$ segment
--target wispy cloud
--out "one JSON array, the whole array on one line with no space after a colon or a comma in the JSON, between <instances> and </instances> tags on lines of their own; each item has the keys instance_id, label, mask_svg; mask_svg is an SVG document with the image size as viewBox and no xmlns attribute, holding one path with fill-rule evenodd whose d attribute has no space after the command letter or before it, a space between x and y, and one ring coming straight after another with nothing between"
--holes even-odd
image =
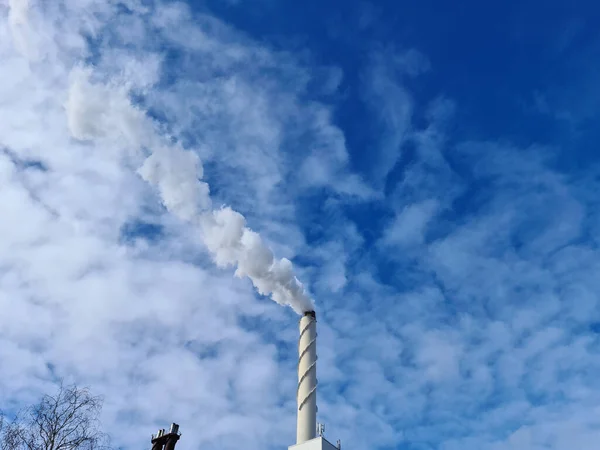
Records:
<instances>
[{"instance_id":1,"label":"wispy cloud","mask_svg":"<svg viewBox=\"0 0 600 450\"><path fill-rule=\"evenodd\" d=\"M571 449L570 438L581 448L592 448L596 433L595 404L597 384L589 374L596 373L597 344L598 284L593 274L600 262L598 251L596 202L591 194L597 189L595 166L574 173L562 170L559 163L562 149L536 145L522 149L507 141L459 141L449 134L456 106L446 100L436 100L429 109L423 130L415 122L401 129L415 148L387 199L391 219L380 235L379 245L351 262L345 273L349 281L344 298L329 300L340 308L348 304L351 309L335 319L334 329L346 339L334 362L340 370L354 374L341 383L341 392L327 394L358 410L376 411L377 425L370 423L383 446L391 436L384 431L388 423L401 432L391 438L399 448ZM381 335L364 328L371 318L378 318ZM388 79L404 89L403 78ZM380 140L395 139L394 128ZM336 421L334 408L327 410L329 420ZM377 347L367 336L376 335ZM394 89L387 89L392 102Z\"/></svg>"},{"instance_id":2,"label":"wispy cloud","mask_svg":"<svg viewBox=\"0 0 600 450\"><path fill-rule=\"evenodd\" d=\"M400 52L393 48L382 48L373 52L364 76L364 99L376 119L372 125L375 131L373 135L377 136L370 151L373 155L370 171L372 176L373 184L380 187L401 156L405 145L409 141L413 123L414 101L404 82L407 78L414 77L428 70L430 65L425 56L414 50Z\"/></svg>"}]
</instances>

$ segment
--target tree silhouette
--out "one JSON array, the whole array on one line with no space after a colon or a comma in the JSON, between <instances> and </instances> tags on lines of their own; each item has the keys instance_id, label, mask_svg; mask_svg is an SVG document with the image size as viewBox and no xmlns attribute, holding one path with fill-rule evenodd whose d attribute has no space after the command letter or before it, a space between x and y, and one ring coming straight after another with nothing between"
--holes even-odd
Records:
<instances>
[{"instance_id":1,"label":"tree silhouette","mask_svg":"<svg viewBox=\"0 0 600 450\"><path fill-rule=\"evenodd\" d=\"M65 386L61 385L56 395L45 395L38 404L25 408L13 421L8 421L4 415L0 415L0 450L94 450L107 449L108 437L100 430L98 418L102 407L102 399L96 396L92 396L88 389L75 386Z\"/></svg>"}]
</instances>

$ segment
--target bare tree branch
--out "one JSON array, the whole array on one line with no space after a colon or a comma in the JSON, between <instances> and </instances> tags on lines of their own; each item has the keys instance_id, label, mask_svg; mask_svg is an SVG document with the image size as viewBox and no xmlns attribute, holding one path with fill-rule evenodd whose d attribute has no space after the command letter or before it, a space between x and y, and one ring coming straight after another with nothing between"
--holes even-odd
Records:
<instances>
[{"instance_id":1,"label":"bare tree branch","mask_svg":"<svg viewBox=\"0 0 600 450\"><path fill-rule=\"evenodd\" d=\"M4 415L0 412L0 450L94 450L107 449L108 436L100 430L98 418L102 407L102 399L91 395L88 389L71 386L64 386L62 382L56 395L45 395L39 403L27 408L12 421L8 421Z\"/></svg>"}]
</instances>

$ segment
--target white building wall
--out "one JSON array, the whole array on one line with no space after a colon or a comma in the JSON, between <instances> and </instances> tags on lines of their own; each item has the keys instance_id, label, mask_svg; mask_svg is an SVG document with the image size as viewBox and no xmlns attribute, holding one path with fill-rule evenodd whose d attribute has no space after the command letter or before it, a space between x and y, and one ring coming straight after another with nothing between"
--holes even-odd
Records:
<instances>
[{"instance_id":1,"label":"white building wall","mask_svg":"<svg viewBox=\"0 0 600 450\"><path fill-rule=\"evenodd\" d=\"M329 442L324 438L319 436L313 439L304 442L300 444L293 445L288 447L288 450L337 450L337 447Z\"/></svg>"}]
</instances>

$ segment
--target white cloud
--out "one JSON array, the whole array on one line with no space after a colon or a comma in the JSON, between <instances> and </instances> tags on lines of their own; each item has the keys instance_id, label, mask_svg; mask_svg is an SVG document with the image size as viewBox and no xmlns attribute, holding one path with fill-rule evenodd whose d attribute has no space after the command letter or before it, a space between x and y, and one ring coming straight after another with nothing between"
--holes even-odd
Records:
<instances>
[{"instance_id":1,"label":"white cloud","mask_svg":"<svg viewBox=\"0 0 600 450\"><path fill-rule=\"evenodd\" d=\"M460 370L459 365L462 351L460 346L456 345L448 335L437 333L431 333L423 336L418 346L416 358L418 363L423 369L423 375L427 380L435 382L442 382L447 379L456 379L459 375Z\"/></svg>"},{"instance_id":2,"label":"white cloud","mask_svg":"<svg viewBox=\"0 0 600 450\"><path fill-rule=\"evenodd\" d=\"M401 246L410 246L419 245L423 243L425 233L428 222L433 219L439 204L434 200L429 200L421 203L413 204L407 206L400 212L396 216L391 226L387 228L382 239L382 244L390 247Z\"/></svg>"}]
</instances>

